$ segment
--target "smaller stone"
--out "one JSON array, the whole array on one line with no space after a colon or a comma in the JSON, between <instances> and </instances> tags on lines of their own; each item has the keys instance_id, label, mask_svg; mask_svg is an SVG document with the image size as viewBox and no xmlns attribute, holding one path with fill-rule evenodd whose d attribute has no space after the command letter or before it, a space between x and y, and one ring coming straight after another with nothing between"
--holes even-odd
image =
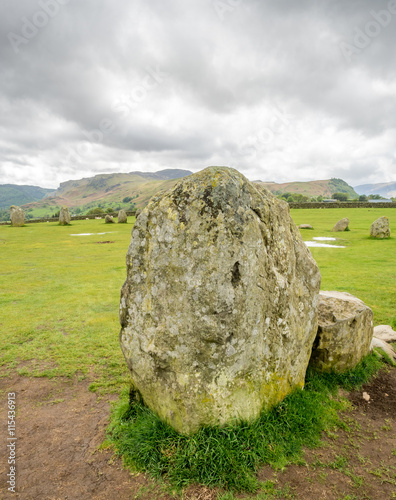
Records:
<instances>
[{"instance_id":1,"label":"smaller stone","mask_svg":"<svg viewBox=\"0 0 396 500\"><path fill-rule=\"evenodd\" d=\"M333 232L339 232L348 230L349 220L348 218L344 218L340 220L339 220L332 229Z\"/></svg>"},{"instance_id":2,"label":"smaller stone","mask_svg":"<svg viewBox=\"0 0 396 500\"><path fill-rule=\"evenodd\" d=\"M393 349L391 345L384 341L373 336L370 347L371 351L376 348L378 348L385 352L385 353L390 359L392 364L396 364L396 351Z\"/></svg>"},{"instance_id":3,"label":"smaller stone","mask_svg":"<svg viewBox=\"0 0 396 500\"><path fill-rule=\"evenodd\" d=\"M390 232L389 219L384 216L377 219L377 220L372 223L370 231L370 236L375 238L382 239L389 238L390 236Z\"/></svg>"},{"instance_id":4,"label":"smaller stone","mask_svg":"<svg viewBox=\"0 0 396 500\"><path fill-rule=\"evenodd\" d=\"M388 343L392 342L396 342L396 331L393 330L391 326L387 325L381 325L374 327L374 337L375 337L384 341Z\"/></svg>"},{"instance_id":5,"label":"smaller stone","mask_svg":"<svg viewBox=\"0 0 396 500\"><path fill-rule=\"evenodd\" d=\"M62 207L60 211L59 218L59 225L69 225L71 220L71 215L70 217L69 209L66 207Z\"/></svg>"},{"instance_id":6,"label":"smaller stone","mask_svg":"<svg viewBox=\"0 0 396 500\"><path fill-rule=\"evenodd\" d=\"M126 210L120 210L118 214L118 223L127 223L127 215L125 211Z\"/></svg>"},{"instance_id":7,"label":"smaller stone","mask_svg":"<svg viewBox=\"0 0 396 500\"><path fill-rule=\"evenodd\" d=\"M363 396L362 394L364 400L368 402L370 400L370 396L367 392L363 392Z\"/></svg>"},{"instance_id":8,"label":"smaller stone","mask_svg":"<svg viewBox=\"0 0 396 500\"><path fill-rule=\"evenodd\" d=\"M143 210L140 209L136 210L135 217L137 220L137 218L140 214L142 211Z\"/></svg>"},{"instance_id":9,"label":"smaller stone","mask_svg":"<svg viewBox=\"0 0 396 500\"><path fill-rule=\"evenodd\" d=\"M322 372L335 372L340 373L353 369L370 350L370 345L373 335L373 311L359 299L346 292L328 291L321 291L319 295L318 318L318 332L312 350L310 365L316 370Z\"/></svg>"},{"instance_id":10,"label":"smaller stone","mask_svg":"<svg viewBox=\"0 0 396 500\"><path fill-rule=\"evenodd\" d=\"M25 222L25 214L22 208L13 205L10 207L11 217L11 225L14 227L20 227L24 226Z\"/></svg>"},{"instance_id":11,"label":"smaller stone","mask_svg":"<svg viewBox=\"0 0 396 500\"><path fill-rule=\"evenodd\" d=\"M107 214L105 218L105 223L115 223L115 222L112 216L108 214Z\"/></svg>"},{"instance_id":12,"label":"smaller stone","mask_svg":"<svg viewBox=\"0 0 396 500\"><path fill-rule=\"evenodd\" d=\"M305 229L312 230L314 229L311 225L307 224L302 224L297 227L300 229Z\"/></svg>"}]
</instances>

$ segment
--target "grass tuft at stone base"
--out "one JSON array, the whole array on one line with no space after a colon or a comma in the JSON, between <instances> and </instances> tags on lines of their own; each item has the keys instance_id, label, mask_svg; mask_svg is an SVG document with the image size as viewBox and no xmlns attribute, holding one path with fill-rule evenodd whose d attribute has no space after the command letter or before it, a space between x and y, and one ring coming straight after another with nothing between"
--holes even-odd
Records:
<instances>
[{"instance_id":1,"label":"grass tuft at stone base","mask_svg":"<svg viewBox=\"0 0 396 500\"><path fill-rule=\"evenodd\" d=\"M339 387L348 390L357 389L371 378L383 365L375 355L369 355L354 369L344 374L316 374L310 371L307 374L305 389L296 391L269 412L265 412L253 423L240 422L232 425L202 428L192 436L181 435L159 419L151 410L137 401L130 404L127 390L123 393L112 413L111 423L108 429L108 439L117 454L123 457L124 465L134 470L145 472L156 478L162 478L174 488L180 489L192 484L199 484L236 491L257 491L261 486L256 477L257 468L267 463L276 469L281 469L290 464L302 463L302 447L319 447L322 431L339 428L343 425L337 413L349 407L349 402L338 394Z\"/></svg>"}]
</instances>

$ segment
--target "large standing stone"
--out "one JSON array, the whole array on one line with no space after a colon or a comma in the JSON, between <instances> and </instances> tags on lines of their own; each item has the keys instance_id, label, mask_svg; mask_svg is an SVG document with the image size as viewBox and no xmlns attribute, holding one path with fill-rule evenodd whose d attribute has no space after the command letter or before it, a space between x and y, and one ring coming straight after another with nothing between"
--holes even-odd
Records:
<instances>
[{"instance_id":1,"label":"large standing stone","mask_svg":"<svg viewBox=\"0 0 396 500\"><path fill-rule=\"evenodd\" d=\"M344 218L340 220L339 220L332 229L333 232L339 232L348 230L349 220L348 218Z\"/></svg>"},{"instance_id":2,"label":"large standing stone","mask_svg":"<svg viewBox=\"0 0 396 500\"><path fill-rule=\"evenodd\" d=\"M120 210L118 214L118 223L127 223L127 215L125 211L126 210Z\"/></svg>"},{"instance_id":3,"label":"large standing stone","mask_svg":"<svg viewBox=\"0 0 396 500\"><path fill-rule=\"evenodd\" d=\"M381 217L372 223L370 231L370 236L373 237L381 239L388 238L390 237L390 230L389 219L386 217Z\"/></svg>"},{"instance_id":4,"label":"large standing stone","mask_svg":"<svg viewBox=\"0 0 396 500\"><path fill-rule=\"evenodd\" d=\"M361 359L369 353L370 345L373 335L373 311L359 299L346 292L328 291L321 291L318 312L318 333L313 346L310 365L319 371L326 372L332 371L341 373L353 368L359 363Z\"/></svg>"},{"instance_id":5,"label":"large standing stone","mask_svg":"<svg viewBox=\"0 0 396 500\"><path fill-rule=\"evenodd\" d=\"M22 208L17 206L12 205L10 208L10 212L11 224L14 227L22 227L25 223L25 214Z\"/></svg>"},{"instance_id":6,"label":"large standing stone","mask_svg":"<svg viewBox=\"0 0 396 500\"><path fill-rule=\"evenodd\" d=\"M59 220L59 224L62 225L69 225L71 221L69 210L67 207L63 207L60 209Z\"/></svg>"},{"instance_id":7,"label":"large standing stone","mask_svg":"<svg viewBox=\"0 0 396 500\"><path fill-rule=\"evenodd\" d=\"M105 217L105 223L115 223L115 222L112 216L108 214Z\"/></svg>"},{"instance_id":8,"label":"large standing stone","mask_svg":"<svg viewBox=\"0 0 396 500\"><path fill-rule=\"evenodd\" d=\"M120 315L121 328L120 341L135 387L149 407L181 433L192 433L205 424L223 424L234 419L252 419L258 416L263 407L269 408L297 387L302 387L313 341L317 331L317 303L320 284L320 273L296 226L290 217L288 205L265 190L260 190L236 170L223 167L210 167L179 182L172 190L152 199L136 220L127 257L127 278L121 292Z\"/></svg>"}]
</instances>

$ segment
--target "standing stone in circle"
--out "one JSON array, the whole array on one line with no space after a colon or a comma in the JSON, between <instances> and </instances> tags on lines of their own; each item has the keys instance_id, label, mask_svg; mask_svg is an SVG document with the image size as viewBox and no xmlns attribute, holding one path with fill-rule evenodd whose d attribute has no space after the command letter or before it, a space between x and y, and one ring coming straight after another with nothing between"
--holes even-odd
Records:
<instances>
[{"instance_id":1,"label":"standing stone in circle","mask_svg":"<svg viewBox=\"0 0 396 500\"><path fill-rule=\"evenodd\" d=\"M127 223L127 215L125 211L126 210L120 210L118 214L118 223Z\"/></svg>"},{"instance_id":2,"label":"standing stone in circle","mask_svg":"<svg viewBox=\"0 0 396 500\"><path fill-rule=\"evenodd\" d=\"M339 220L332 229L333 232L337 232L346 231L348 228L349 223L349 219L348 218L344 218L340 220Z\"/></svg>"},{"instance_id":3,"label":"standing stone in circle","mask_svg":"<svg viewBox=\"0 0 396 500\"><path fill-rule=\"evenodd\" d=\"M385 239L390 237L390 229L389 220L388 218L383 216L383 217L378 218L377 220L372 223L370 231L370 236L373 237L380 239Z\"/></svg>"},{"instance_id":4,"label":"standing stone in circle","mask_svg":"<svg viewBox=\"0 0 396 500\"><path fill-rule=\"evenodd\" d=\"M127 278L122 288L120 306L120 344L133 379L133 393L141 396L146 404L178 431L187 434L195 432L203 425L220 425L240 419L251 420L257 418L263 408L268 409L296 388L303 388L305 375L317 329L317 307L320 278L319 270L290 215L288 204L279 200L268 191L253 184L236 170L224 167L211 167L183 179L166 193L151 199L136 221L127 255Z\"/></svg>"},{"instance_id":5,"label":"standing stone in circle","mask_svg":"<svg viewBox=\"0 0 396 500\"><path fill-rule=\"evenodd\" d=\"M345 292L331 291L321 291L319 296L318 321L318 333L313 346L310 364L315 370L323 372L335 372L342 373L353 368L369 353L371 341L373 337L373 311L357 297Z\"/></svg>"},{"instance_id":6,"label":"standing stone in circle","mask_svg":"<svg viewBox=\"0 0 396 500\"><path fill-rule=\"evenodd\" d=\"M115 223L115 222L112 216L108 214L105 217L105 223Z\"/></svg>"},{"instance_id":7,"label":"standing stone in circle","mask_svg":"<svg viewBox=\"0 0 396 500\"><path fill-rule=\"evenodd\" d=\"M301 224L297 227L300 229L305 229L312 230L314 229L313 226L312 226L308 224Z\"/></svg>"},{"instance_id":8,"label":"standing stone in circle","mask_svg":"<svg viewBox=\"0 0 396 500\"><path fill-rule=\"evenodd\" d=\"M62 225L69 225L71 221L69 210L67 207L63 207L60 209L59 220L59 224Z\"/></svg>"},{"instance_id":9,"label":"standing stone in circle","mask_svg":"<svg viewBox=\"0 0 396 500\"><path fill-rule=\"evenodd\" d=\"M137 218L140 214L142 211L141 209L137 209L135 213L135 217L137 220Z\"/></svg>"},{"instance_id":10,"label":"standing stone in circle","mask_svg":"<svg viewBox=\"0 0 396 500\"><path fill-rule=\"evenodd\" d=\"M10 212L11 224L14 227L20 227L24 226L25 222L25 214L22 208L17 206L12 205L10 208Z\"/></svg>"}]
</instances>

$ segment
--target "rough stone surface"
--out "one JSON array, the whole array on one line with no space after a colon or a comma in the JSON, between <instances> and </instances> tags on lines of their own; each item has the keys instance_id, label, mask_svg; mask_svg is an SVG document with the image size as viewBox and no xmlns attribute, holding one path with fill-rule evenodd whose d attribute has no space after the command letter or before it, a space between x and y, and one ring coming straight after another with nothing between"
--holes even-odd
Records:
<instances>
[{"instance_id":1,"label":"rough stone surface","mask_svg":"<svg viewBox=\"0 0 396 500\"><path fill-rule=\"evenodd\" d=\"M127 257L127 279L121 291L120 314L121 329L120 338L121 346L131 373L134 387L149 407L181 433L193 433L203 424L222 424L237 419L252 419L258 416L263 407L268 408L281 400L295 388L302 387L313 341L317 331L317 305L320 282L319 270L291 217L287 203L278 200L265 189L258 189L236 170L220 167L210 167L179 182L172 190L152 199L136 220Z\"/></svg>"},{"instance_id":2,"label":"rough stone surface","mask_svg":"<svg viewBox=\"0 0 396 500\"><path fill-rule=\"evenodd\" d=\"M115 223L115 222L112 216L108 214L105 217L105 223Z\"/></svg>"},{"instance_id":3,"label":"rough stone surface","mask_svg":"<svg viewBox=\"0 0 396 500\"><path fill-rule=\"evenodd\" d=\"M390 237L390 232L389 219L386 217L381 217L372 223L370 231L370 236L373 237L381 239L388 238Z\"/></svg>"},{"instance_id":4,"label":"rough stone surface","mask_svg":"<svg viewBox=\"0 0 396 500\"><path fill-rule=\"evenodd\" d=\"M69 211L70 210L66 207L62 207L60 211L59 220L59 224L62 225L66 225L70 224L71 219Z\"/></svg>"},{"instance_id":5,"label":"rough stone surface","mask_svg":"<svg viewBox=\"0 0 396 500\"><path fill-rule=\"evenodd\" d=\"M390 342L396 342L396 331L394 331L392 327L388 325L377 325L379 326L374 327L374 337L375 337L389 343Z\"/></svg>"},{"instance_id":6,"label":"rough stone surface","mask_svg":"<svg viewBox=\"0 0 396 500\"><path fill-rule=\"evenodd\" d=\"M307 224L301 224L297 227L300 229L307 229L312 230L314 229L311 225Z\"/></svg>"},{"instance_id":7,"label":"rough stone surface","mask_svg":"<svg viewBox=\"0 0 396 500\"><path fill-rule=\"evenodd\" d=\"M333 232L347 231L349 223L349 219L348 218L344 218L340 220L339 220L332 229Z\"/></svg>"},{"instance_id":8,"label":"rough stone surface","mask_svg":"<svg viewBox=\"0 0 396 500\"><path fill-rule=\"evenodd\" d=\"M120 210L118 214L118 223L127 223L127 215L125 211L126 210Z\"/></svg>"},{"instance_id":9,"label":"rough stone surface","mask_svg":"<svg viewBox=\"0 0 396 500\"><path fill-rule=\"evenodd\" d=\"M10 208L11 225L14 227L20 227L24 225L25 223L25 214L22 208L12 205Z\"/></svg>"},{"instance_id":10,"label":"rough stone surface","mask_svg":"<svg viewBox=\"0 0 396 500\"><path fill-rule=\"evenodd\" d=\"M332 371L341 373L351 369L359 363L361 359L369 353L370 345L373 335L373 311L359 299L348 293L333 291L320 291L318 314L318 333L313 346L310 363L317 371L328 372Z\"/></svg>"},{"instance_id":11,"label":"rough stone surface","mask_svg":"<svg viewBox=\"0 0 396 500\"><path fill-rule=\"evenodd\" d=\"M385 341L376 337L373 337L370 348L372 350L375 348L380 349L385 352L386 355L390 358L393 363L396 363L396 353L392 346ZM381 354L381 351L378 353Z\"/></svg>"},{"instance_id":12,"label":"rough stone surface","mask_svg":"<svg viewBox=\"0 0 396 500\"><path fill-rule=\"evenodd\" d=\"M141 209L137 209L139 210L136 210L135 217L136 218L139 216L142 210Z\"/></svg>"}]
</instances>

